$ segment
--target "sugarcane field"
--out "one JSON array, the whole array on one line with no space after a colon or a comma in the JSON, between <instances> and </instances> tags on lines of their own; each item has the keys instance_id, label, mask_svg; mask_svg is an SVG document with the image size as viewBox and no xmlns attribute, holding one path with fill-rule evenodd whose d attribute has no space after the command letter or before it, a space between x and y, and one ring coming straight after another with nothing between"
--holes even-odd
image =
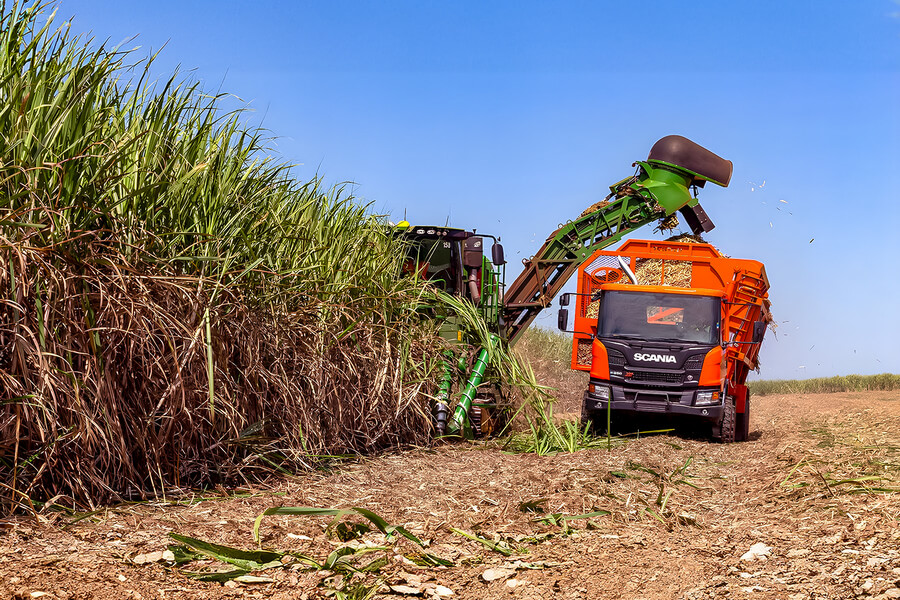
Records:
<instances>
[{"instance_id":1,"label":"sugarcane field","mask_svg":"<svg viewBox=\"0 0 900 600\"><path fill-rule=\"evenodd\" d=\"M900 161L900 86L900 19L887 0L879 11L837 3L807 11L794 5L650 7L642 15L614 3L409 3L142 3L0 0L0 599L495 599L900 599L900 351L897 203L886 182Z\"/></svg>"}]
</instances>

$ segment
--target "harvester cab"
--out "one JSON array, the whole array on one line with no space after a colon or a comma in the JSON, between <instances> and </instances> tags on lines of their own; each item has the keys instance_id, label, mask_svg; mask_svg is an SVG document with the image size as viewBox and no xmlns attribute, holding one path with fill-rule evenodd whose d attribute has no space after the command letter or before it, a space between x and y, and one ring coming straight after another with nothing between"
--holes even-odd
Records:
<instances>
[{"instance_id":1,"label":"harvester cab","mask_svg":"<svg viewBox=\"0 0 900 600\"><path fill-rule=\"evenodd\" d=\"M411 226L405 220L397 226L396 233L408 242L406 259L403 268L405 273L423 278L439 289L452 296L466 298L476 306L493 330L498 329L500 316L499 303L505 269L504 251L498 239L492 236L456 228L431 226ZM484 255L484 237L493 239L491 260ZM457 328L451 327L445 333L461 342Z\"/></svg>"}]
</instances>

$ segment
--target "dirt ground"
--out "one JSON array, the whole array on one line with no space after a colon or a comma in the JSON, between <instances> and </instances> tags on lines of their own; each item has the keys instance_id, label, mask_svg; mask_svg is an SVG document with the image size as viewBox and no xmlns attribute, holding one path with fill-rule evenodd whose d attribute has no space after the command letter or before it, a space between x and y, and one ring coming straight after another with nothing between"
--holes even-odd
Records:
<instances>
[{"instance_id":1,"label":"dirt ground","mask_svg":"<svg viewBox=\"0 0 900 600\"><path fill-rule=\"evenodd\" d=\"M58 512L0 522L0 598L30 599L345 598L492 598L641 599L780 598L789 599L900 598L900 393L892 392L755 397L751 442L723 446L675 435L644 436L612 449L545 456L508 454L492 444L447 446L432 450L414 450L350 463L231 497L211 497L190 502L128 505L103 510L80 521ZM419 566L411 557L421 549L405 539L389 540L376 531L346 543L338 540L328 517L268 516L260 523L263 548L295 552L321 561L336 548L349 545L369 552L347 557L357 568L370 564L370 571L315 570L287 554L275 568L253 572L261 582L201 582L179 572L235 568L208 559L176 566L158 554L172 544L170 532L251 551L257 547L252 537L254 519L269 507L277 506L364 507L426 540L428 553L452 562L452 566ZM508 556L455 532L451 528L501 543ZM599 516L568 520L556 515L578 515L599 511ZM746 556L753 546L759 551L756 558ZM529 501L537 512L524 512Z\"/></svg>"}]
</instances>

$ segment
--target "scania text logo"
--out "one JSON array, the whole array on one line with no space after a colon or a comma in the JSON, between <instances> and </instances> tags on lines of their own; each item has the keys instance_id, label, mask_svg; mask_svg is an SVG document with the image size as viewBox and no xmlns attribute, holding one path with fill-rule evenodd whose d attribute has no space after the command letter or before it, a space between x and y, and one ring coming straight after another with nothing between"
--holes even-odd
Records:
<instances>
[{"instance_id":1,"label":"scania text logo","mask_svg":"<svg viewBox=\"0 0 900 600\"><path fill-rule=\"evenodd\" d=\"M638 353L634 353L634 360L638 361L649 362L675 363L676 361L675 357L671 355L654 354Z\"/></svg>"}]
</instances>

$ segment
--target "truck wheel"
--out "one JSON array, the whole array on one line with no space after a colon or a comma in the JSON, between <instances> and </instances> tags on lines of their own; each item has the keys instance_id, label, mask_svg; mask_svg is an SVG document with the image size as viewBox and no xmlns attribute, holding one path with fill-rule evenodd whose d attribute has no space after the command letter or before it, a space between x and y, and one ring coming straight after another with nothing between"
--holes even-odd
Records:
<instances>
[{"instance_id":1,"label":"truck wheel","mask_svg":"<svg viewBox=\"0 0 900 600\"><path fill-rule=\"evenodd\" d=\"M719 440L722 443L732 443L736 441L736 409L734 399L730 397L726 397L723 404L723 410L720 433Z\"/></svg>"},{"instance_id":2,"label":"truck wheel","mask_svg":"<svg viewBox=\"0 0 900 600\"><path fill-rule=\"evenodd\" d=\"M745 403L745 412L736 414L736 429L735 440L741 442L748 440L750 431L750 395L748 391Z\"/></svg>"}]
</instances>

